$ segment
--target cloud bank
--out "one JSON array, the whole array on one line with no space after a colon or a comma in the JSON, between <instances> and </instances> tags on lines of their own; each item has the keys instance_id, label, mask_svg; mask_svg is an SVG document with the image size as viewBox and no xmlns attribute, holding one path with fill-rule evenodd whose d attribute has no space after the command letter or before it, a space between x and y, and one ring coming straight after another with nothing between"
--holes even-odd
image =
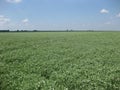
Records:
<instances>
[{"instance_id":1,"label":"cloud bank","mask_svg":"<svg viewBox=\"0 0 120 90\"><path fill-rule=\"evenodd\" d=\"M22 23L28 23L29 21L27 18L25 19L24 20L23 18Z\"/></svg>"},{"instance_id":2,"label":"cloud bank","mask_svg":"<svg viewBox=\"0 0 120 90\"><path fill-rule=\"evenodd\" d=\"M5 0L9 3L18 3L22 2L22 0Z\"/></svg>"},{"instance_id":3,"label":"cloud bank","mask_svg":"<svg viewBox=\"0 0 120 90\"><path fill-rule=\"evenodd\" d=\"M105 14L109 13L109 11L105 9L102 9L100 12L100 13Z\"/></svg>"},{"instance_id":4,"label":"cloud bank","mask_svg":"<svg viewBox=\"0 0 120 90\"><path fill-rule=\"evenodd\" d=\"M3 25L9 22L10 20L11 19L4 17L6 16L0 15L0 25Z\"/></svg>"}]
</instances>

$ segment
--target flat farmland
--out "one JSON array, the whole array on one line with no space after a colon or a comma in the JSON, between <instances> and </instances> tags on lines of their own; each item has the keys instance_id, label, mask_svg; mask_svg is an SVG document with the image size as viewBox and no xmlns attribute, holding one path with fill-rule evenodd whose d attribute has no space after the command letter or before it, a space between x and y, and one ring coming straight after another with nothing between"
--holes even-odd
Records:
<instances>
[{"instance_id":1,"label":"flat farmland","mask_svg":"<svg viewBox=\"0 0 120 90\"><path fill-rule=\"evenodd\" d=\"M120 90L120 32L17 32L11 32L7 33L0 33L0 90Z\"/></svg>"}]
</instances>

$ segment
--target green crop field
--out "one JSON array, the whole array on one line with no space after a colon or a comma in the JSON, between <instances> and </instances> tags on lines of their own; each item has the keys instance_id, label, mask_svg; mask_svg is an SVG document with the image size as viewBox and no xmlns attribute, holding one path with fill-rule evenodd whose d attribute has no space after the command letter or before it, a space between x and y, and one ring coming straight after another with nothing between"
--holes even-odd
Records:
<instances>
[{"instance_id":1,"label":"green crop field","mask_svg":"<svg viewBox=\"0 0 120 90\"><path fill-rule=\"evenodd\" d=\"M13 32L8 32L10 33L0 33L0 90L120 90L120 32L21 32L17 33Z\"/></svg>"}]
</instances>

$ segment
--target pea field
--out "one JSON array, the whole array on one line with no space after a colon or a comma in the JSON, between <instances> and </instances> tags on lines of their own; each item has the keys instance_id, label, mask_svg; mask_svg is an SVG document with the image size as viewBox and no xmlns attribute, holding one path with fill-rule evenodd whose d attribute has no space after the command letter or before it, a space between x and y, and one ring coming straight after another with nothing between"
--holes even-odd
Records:
<instances>
[{"instance_id":1,"label":"pea field","mask_svg":"<svg viewBox=\"0 0 120 90\"><path fill-rule=\"evenodd\" d=\"M8 32L2 33L1 31L0 36L0 90L120 90L120 32Z\"/></svg>"}]
</instances>

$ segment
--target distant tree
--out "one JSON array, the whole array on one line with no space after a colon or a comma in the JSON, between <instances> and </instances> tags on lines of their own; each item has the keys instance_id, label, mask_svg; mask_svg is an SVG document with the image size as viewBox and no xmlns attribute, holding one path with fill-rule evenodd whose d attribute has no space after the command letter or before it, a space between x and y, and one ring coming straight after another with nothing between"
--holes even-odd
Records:
<instances>
[{"instance_id":1,"label":"distant tree","mask_svg":"<svg viewBox=\"0 0 120 90\"><path fill-rule=\"evenodd\" d=\"M9 32L11 30L0 30L0 32Z\"/></svg>"},{"instance_id":2,"label":"distant tree","mask_svg":"<svg viewBox=\"0 0 120 90\"><path fill-rule=\"evenodd\" d=\"M19 30L16 31L19 32Z\"/></svg>"},{"instance_id":3,"label":"distant tree","mask_svg":"<svg viewBox=\"0 0 120 90\"><path fill-rule=\"evenodd\" d=\"M33 32L37 32L37 30L33 30Z\"/></svg>"}]
</instances>

